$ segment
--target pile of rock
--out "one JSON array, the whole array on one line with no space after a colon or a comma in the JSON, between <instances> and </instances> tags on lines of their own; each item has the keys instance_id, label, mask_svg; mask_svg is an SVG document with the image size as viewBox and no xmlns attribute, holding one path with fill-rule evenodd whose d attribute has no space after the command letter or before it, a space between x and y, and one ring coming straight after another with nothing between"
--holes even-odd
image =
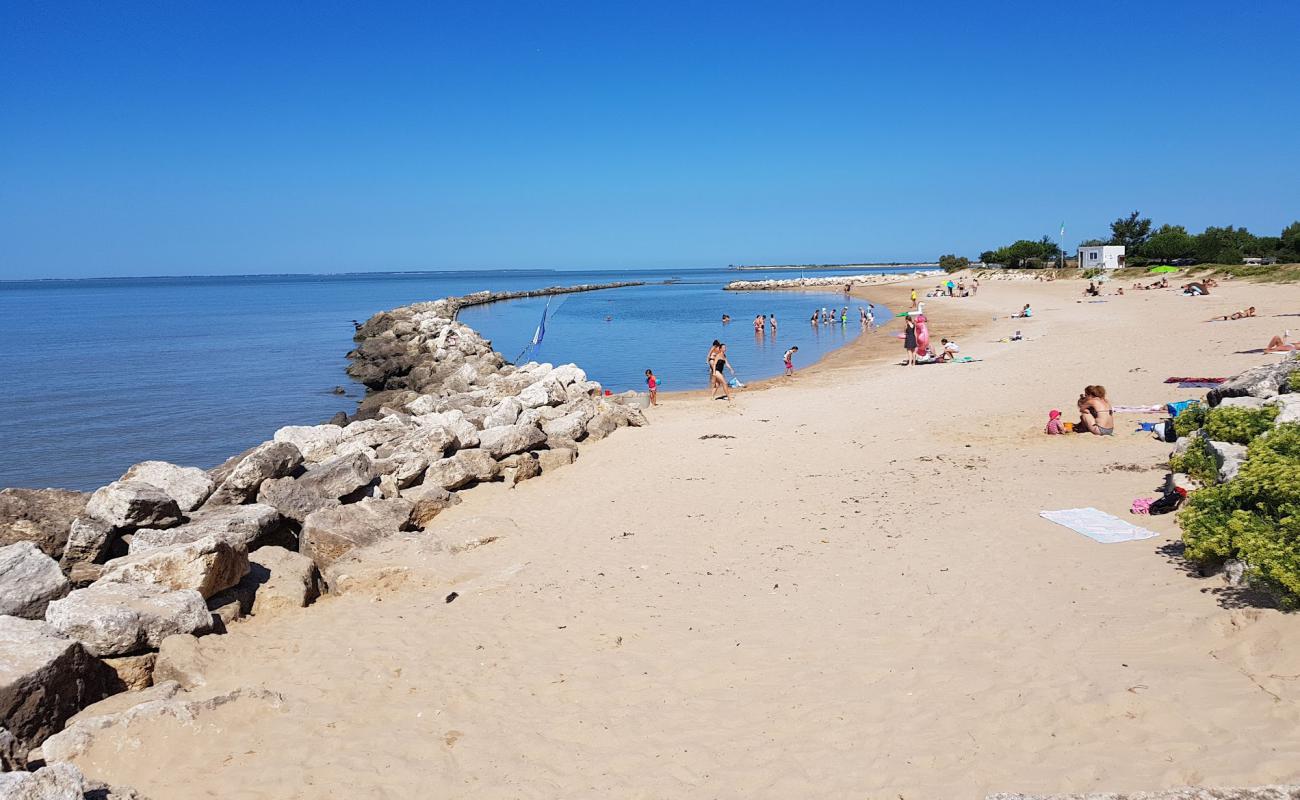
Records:
<instances>
[{"instance_id":1,"label":"pile of rock","mask_svg":"<svg viewBox=\"0 0 1300 800\"><path fill-rule=\"evenodd\" d=\"M893 283L924 276L938 274L935 270L898 274L876 274L816 277L792 279L774 279L753 281L743 280L732 281L725 286L725 290L742 291L790 289L818 287L841 287L847 284L860 285L873 285Z\"/></svg>"},{"instance_id":2,"label":"pile of rock","mask_svg":"<svg viewBox=\"0 0 1300 800\"><path fill-rule=\"evenodd\" d=\"M168 677L187 687L186 666L197 636L221 631L241 617L307 606L333 583L331 566L360 547L402 534L431 530L439 513L460 500L457 494L483 482L505 480L514 484L573 462L580 442L602 439L618 428L647 424L639 407L629 396L609 396L577 366L533 363L512 367L478 333L454 320L457 308L486 300L477 294L381 312L359 328L351 371L371 389L355 415L329 424L280 428L271 439L209 471L156 461L140 463L92 494L18 490L0 491L0 535L12 543L0 548L0 733L0 755L6 769L22 769L29 753L78 711L114 692L141 688Z\"/></svg>"}]
</instances>

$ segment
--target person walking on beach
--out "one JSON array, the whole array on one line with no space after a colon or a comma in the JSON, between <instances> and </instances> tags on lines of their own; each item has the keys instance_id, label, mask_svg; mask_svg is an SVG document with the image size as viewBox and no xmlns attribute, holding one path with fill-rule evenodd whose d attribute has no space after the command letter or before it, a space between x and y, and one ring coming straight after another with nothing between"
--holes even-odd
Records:
<instances>
[{"instance_id":1,"label":"person walking on beach","mask_svg":"<svg viewBox=\"0 0 1300 800\"><path fill-rule=\"evenodd\" d=\"M657 406L657 390L658 382L656 377L653 373L651 369L646 369L645 373L650 402L652 406Z\"/></svg>"},{"instance_id":2,"label":"person walking on beach","mask_svg":"<svg viewBox=\"0 0 1300 800\"><path fill-rule=\"evenodd\" d=\"M707 357L710 371L710 382L713 399L731 399L724 373L728 367L726 356L726 345L715 339ZM720 387L722 394L721 398L716 393Z\"/></svg>"},{"instance_id":3,"label":"person walking on beach","mask_svg":"<svg viewBox=\"0 0 1300 800\"><path fill-rule=\"evenodd\" d=\"M799 348L797 346L793 346L784 353L784 357L785 376L794 376L793 358L794 354L797 353Z\"/></svg>"},{"instance_id":4,"label":"person walking on beach","mask_svg":"<svg viewBox=\"0 0 1300 800\"><path fill-rule=\"evenodd\" d=\"M910 294L911 308L916 310L918 297L917 296L917 292L915 288L913 288Z\"/></svg>"}]
</instances>

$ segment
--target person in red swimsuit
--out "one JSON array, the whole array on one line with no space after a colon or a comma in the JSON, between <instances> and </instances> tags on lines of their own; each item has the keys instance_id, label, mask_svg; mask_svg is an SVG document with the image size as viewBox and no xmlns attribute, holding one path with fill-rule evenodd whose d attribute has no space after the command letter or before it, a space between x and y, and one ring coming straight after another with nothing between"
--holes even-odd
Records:
<instances>
[{"instance_id":1,"label":"person in red swimsuit","mask_svg":"<svg viewBox=\"0 0 1300 800\"><path fill-rule=\"evenodd\" d=\"M650 401L651 406L657 405L657 388L658 382L656 377L653 373L651 369L646 369L645 372Z\"/></svg>"}]
</instances>

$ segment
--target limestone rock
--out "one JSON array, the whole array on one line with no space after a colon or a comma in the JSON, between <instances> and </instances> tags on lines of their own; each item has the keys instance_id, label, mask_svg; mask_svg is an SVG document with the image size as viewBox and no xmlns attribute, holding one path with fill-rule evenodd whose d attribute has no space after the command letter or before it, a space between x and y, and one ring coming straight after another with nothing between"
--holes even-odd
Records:
<instances>
[{"instance_id":1,"label":"limestone rock","mask_svg":"<svg viewBox=\"0 0 1300 800\"><path fill-rule=\"evenodd\" d=\"M46 554L56 559L62 556L72 520L82 513L89 495L80 492L58 489L0 489L0 547L19 541L32 541Z\"/></svg>"},{"instance_id":2,"label":"limestone rock","mask_svg":"<svg viewBox=\"0 0 1300 800\"><path fill-rule=\"evenodd\" d=\"M116 528L104 521L93 517L83 516L72 520L61 564L69 569L78 564L98 562L105 558L113 541Z\"/></svg>"},{"instance_id":3,"label":"limestone rock","mask_svg":"<svg viewBox=\"0 0 1300 800\"><path fill-rule=\"evenodd\" d=\"M535 425L513 425L484 429L480 434L480 448L496 459L539 447L546 441L546 434Z\"/></svg>"},{"instance_id":4,"label":"limestone rock","mask_svg":"<svg viewBox=\"0 0 1300 800\"><path fill-rule=\"evenodd\" d=\"M586 435L588 422L593 418L595 412L589 405L574 410L559 418L542 423L542 429L548 437L560 437L578 442Z\"/></svg>"},{"instance_id":5,"label":"limestone rock","mask_svg":"<svg viewBox=\"0 0 1300 800\"><path fill-rule=\"evenodd\" d=\"M157 654L151 652L138 655L124 656L101 659L114 672L118 680L118 688L124 691L138 691L149 687L154 682L152 678Z\"/></svg>"},{"instance_id":6,"label":"limestone rock","mask_svg":"<svg viewBox=\"0 0 1300 800\"><path fill-rule=\"evenodd\" d=\"M577 453L576 449L564 448L554 448L556 449L541 450L536 453L541 471L545 473L572 463L576 460Z\"/></svg>"},{"instance_id":7,"label":"limestone rock","mask_svg":"<svg viewBox=\"0 0 1300 800\"><path fill-rule=\"evenodd\" d=\"M181 521L181 512L177 502L157 486L139 481L116 481L95 491L87 501L85 513L120 529L131 529L141 527L169 527Z\"/></svg>"},{"instance_id":8,"label":"limestone rock","mask_svg":"<svg viewBox=\"0 0 1300 800\"><path fill-rule=\"evenodd\" d=\"M541 474L541 468L538 459L531 454L523 454L516 465L512 481L512 486L529 479L536 477Z\"/></svg>"},{"instance_id":9,"label":"limestone rock","mask_svg":"<svg viewBox=\"0 0 1300 800\"><path fill-rule=\"evenodd\" d=\"M33 772L12 772L0 773L0 796L8 800L85 800L87 789L87 783L80 770L70 763L52 763Z\"/></svg>"},{"instance_id":10,"label":"limestone rock","mask_svg":"<svg viewBox=\"0 0 1300 800\"><path fill-rule=\"evenodd\" d=\"M1300 422L1300 385L1296 385L1292 391L1297 393L1280 395L1273 401L1279 408L1279 413L1275 420L1275 425L1280 425L1286 423ZM1293 378L1293 383L1299 384L1300 380Z\"/></svg>"},{"instance_id":11,"label":"limestone rock","mask_svg":"<svg viewBox=\"0 0 1300 800\"><path fill-rule=\"evenodd\" d=\"M353 494L370 484L376 476L376 470L369 457L362 453L339 456L319 463L296 478L279 478L265 481L258 492L258 501L273 507L283 515L300 523L313 511L337 505L341 499Z\"/></svg>"},{"instance_id":12,"label":"limestone rock","mask_svg":"<svg viewBox=\"0 0 1300 800\"><path fill-rule=\"evenodd\" d=\"M1208 392L1206 398L1208 404L1212 407L1219 405L1225 398L1247 396L1267 399L1281 394L1299 389L1295 384L1300 381L1294 377L1293 373L1300 369L1300 361L1285 360L1279 363L1265 365L1247 370Z\"/></svg>"},{"instance_id":13,"label":"limestone rock","mask_svg":"<svg viewBox=\"0 0 1300 800\"><path fill-rule=\"evenodd\" d=\"M199 699L186 699L182 696L174 696L169 699L156 699L137 703L123 711L82 718L62 731L46 740L42 747L45 757L52 762L72 760L79 757L92 747L98 734L103 731L117 729L122 735L130 736L129 728L137 722L147 723L152 720L171 719L196 728L195 724L205 712L233 703L263 703L277 708L285 699L277 693L265 690L242 688L229 692Z\"/></svg>"},{"instance_id":14,"label":"limestone rock","mask_svg":"<svg viewBox=\"0 0 1300 800\"><path fill-rule=\"evenodd\" d=\"M206 503L205 507L241 504L253 500L263 480L291 475L303 462L303 455L295 444L282 441L264 442L252 450L230 469L228 473Z\"/></svg>"},{"instance_id":15,"label":"limestone rock","mask_svg":"<svg viewBox=\"0 0 1300 800\"><path fill-rule=\"evenodd\" d=\"M98 583L156 584L172 590L192 589L200 593L205 599L238 583L249 570L247 549L242 545L235 545L215 536L207 536L193 542L179 543L125 556L108 562Z\"/></svg>"},{"instance_id":16,"label":"limestone rock","mask_svg":"<svg viewBox=\"0 0 1300 800\"><path fill-rule=\"evenodd\" d=\"M1248 395L1237 397L1226 397L1221 400L1220 405L1224 407L1231 407L1251 409L1259 409L1267 405L1269 401L1263 398L1255 397Z\"/></svg>"},{"instance_id":17,"label":"limestone rock","mask_svg":"<svg viewBox=\"0 0 1300 800\"><path fill-rule=\"evenodd\" d=\"M158 653L154 670L154 676L159 682L174 681L185 689L191 689L206 684L205 674L208 668L208 662L201 650L201 643L195 636L187 634L176 634L163 639Z\"/></svg>"},{"instance_id":18,"label":"limestone rock","mask_svg":"<svg viewBox=\"0 0 1300 800\"><path fill-rule=\"evenodd\" d=\"M459 497L451 493L443 491L444 497L429 496L416 500L412 515L412 523L421 530L426 530L435 518L443 511L460 502Z\"/></svg>"},{"instance_id":19,"label":"limestone rock","mask_svg":"<svg viewBox=\"0 0 1300 800\"><path fill-rule=\"evenodd\" d=\"M193 542L209 537L215 537L237 547L251 549L275 536L283 521L279 511L260 502L246 505L210 507L193 515L188 523L169 529L144 529L134 532L128 551L134 555L174 545Z\"/></svg>"},{"instance_id":20,"label":"limestone rock","mask_svg":"<svg viewBox=\"0 0 1300 800\"><path fill-rule=\"evenodd\" d=\"M312 560L320 570L351 550L394 535L403 530L409 530L413 504L408 500L400 498L391 500L364 500L358 503L314 512L304 522L300 543L300 552Z\"/></svg>"},{"instance_id":21,"label":"limestone rock","mask_svg":"<svg viewBox=\"0 0 1300 800\"><path fill-rule=\"evenodd\" d=\"M146 461L133 466L121 477L121 481L139 481L155 486L174 499L182 512L195 510L206 500L213 490L214 485L209 475L203 470L191 467L183 467L162 461Z\"/></svg>"},{"instance_id":22,"label":"limestone rock","mask_svg":"<svg viewBox=\"0 0 1300 800\"><path fill-rule=\"evenodd\" d=\"M622 417L611 411L602 411L593 416L586 426L587 437L593 440L601 440L613 432L625 422Z\"/></svg>"},{"instance_id":23,"label":"limestone rock","mask_svg":"<svg viewBox=\"0 0 1300 800\"><path fill-rule=\"evenodd\" d=\"M65 596L71 589L70 583L59 568L58 564L29 540L0 547L0 615L9 615L31 619L43 619L46 606L50 601Z\"/></svg>"},{"instance_id":24,"label":"limestone rock","mask_svg":"<svg viewBox=\"0 0 1300 800\"><path fill-rule=\"evenodd\" d=\"M84 562L72 565L67 574L72 588L83 588L98 580L103 570L103 565Z\"/></svg>"},{"instance_id":25,"label":"limestone rock","mask_svg":"<svg viewBox=\"0 0 1300 800\"><path fill-rule=\"evenodd\" d=\"M0 720L25 752L62 727L65 721L83 707L108 695L114 677L111 670L90 656L81 644L60 634L44 622L0 615Z\"/></svg>"},{"instance_id":26,"label":"limestone rock","mask_svg":"<svg viewBox=\"0 0 1300 800\"><path fill-rule=\"evenodd\" d=\"M244 581L255 582L255 592L251 610L254 616L272 614L287 608L301 608L310 605L320 594L319 572L310 557L278 547L271 546L260 549L250 556L251 568Z\"/></svg>"},{"instance_id":27,"label":"limestone rock","mask_svg":"<svg viewBox=\"0 0 1300 800\"><path fill-rule=\"evenodd\" d=\"M336 448L344 437L344 429L330 425L319 425L317 426L288 426L278 429L273 436L273 441L291 443L297 447L306 462L310 463L324 461L333 456Z\"/></svg>"},{"instance_id":28,"label":"limestone rock","mask_svg":"<svg viewBox=\"0 0 1300 800\"><path fill-rule=\"evenodd\" d=\"M507 426L515 424L524 407L519 398L513 397L507 397L498 401L486 418L484 424L487 428Z\"/></svg>"},{"instance_id":29,"label":"limestone rock","mask_svg":"<svg viewBox=\"0 0 1300 800\"><path fill-rule=\"evenodd\" d=\"M116 693L85 707L67 720L66 727L72 727L88 720L120 714L144 703L169 700L175 697L181 690L180 685L174 681L158 681L146 688ZM148 653L149 658L156 658L157 653Z\"/></svg>"},{"instance_id":30,"label":"limestone rock","mask_svg":"<svg viewBox=\"0 0 1300 800\"><path fill-rule=\"evenodd\" d=\"M1236 476L1246 456L1247 446L1222 442L1209 441L1210 449L1214 455L1219 468L1219 482L1224 483Z\"/></svg>"},{"instance_id":31,"label":"limestone rock","mask_svg":"<svg viewBox=\"0 0 1300 800\"><path fill-rule=\"evenodd\" d=\"M103 657L135 654L159 645L164 638L175 633L206 633L211 627L211 616L200 593L193 590L172 591L159 586L106 582L99 582L87 588L73 591L67 597L50 603L46 610L46 621L57 631L81 642L92 655Z\"/></svg>"}]
</instances>

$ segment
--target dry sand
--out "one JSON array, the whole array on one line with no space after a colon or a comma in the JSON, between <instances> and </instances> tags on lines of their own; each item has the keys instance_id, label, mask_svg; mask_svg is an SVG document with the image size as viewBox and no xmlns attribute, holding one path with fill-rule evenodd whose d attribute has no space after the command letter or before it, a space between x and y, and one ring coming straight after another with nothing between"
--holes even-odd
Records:
<instances>
[{"instance_id":1,"label":"dry sand","mask_svg":"<svg viewBox=\"0 0 1300 800\"><path fill-rule=\"evenodd\" d=\"M90 775L132 785L153 798L740 797L972 798L994 790L1153 789L1187 784L1236 785L1300 780L1300 617L1245 606L1219 579L1191 575L1175 553L1178 536L1173 517L1140 518L1159 538L1105 546L1038 518L1038 510L1091 505L1125 517L1134 497L1154 495L1169 447L1131 432L1142 416L1122 416L1115 438L1043 436L1048 409L1070 410L1084 383L1103 383L1116 404L1142 404L1199 396L1161 383L1168 374L1227 375L1278 357L1244 353L1298 320L1300 288L1233 284L1195 300L1165 290L1079 303L1081 283L985 282L977 298L928 302L934 339L960 329L962 350L982 363L902 368L897 325L766 391L739 392L733 403L668 395L647 428L624 431L586 448L577 464L510 490L501 485L478 488L439 520L442 534L390 543L355 567L351 590L298 612L240 623L226 636L201 640L210 665L199 698L249 686L279 692L282 703L243 698L190 720L156 720L106 732L78 762ZM1261 317L1227 324L1203 321L1253 303ZM436 546L496 535L500 539L454 554ZM1034 320L998 320L1026 302L1034 303ZM870 293L900 307L895 287ZM1026 341L997 342L1018 327Z\"/></svg>"}]
</instances>

